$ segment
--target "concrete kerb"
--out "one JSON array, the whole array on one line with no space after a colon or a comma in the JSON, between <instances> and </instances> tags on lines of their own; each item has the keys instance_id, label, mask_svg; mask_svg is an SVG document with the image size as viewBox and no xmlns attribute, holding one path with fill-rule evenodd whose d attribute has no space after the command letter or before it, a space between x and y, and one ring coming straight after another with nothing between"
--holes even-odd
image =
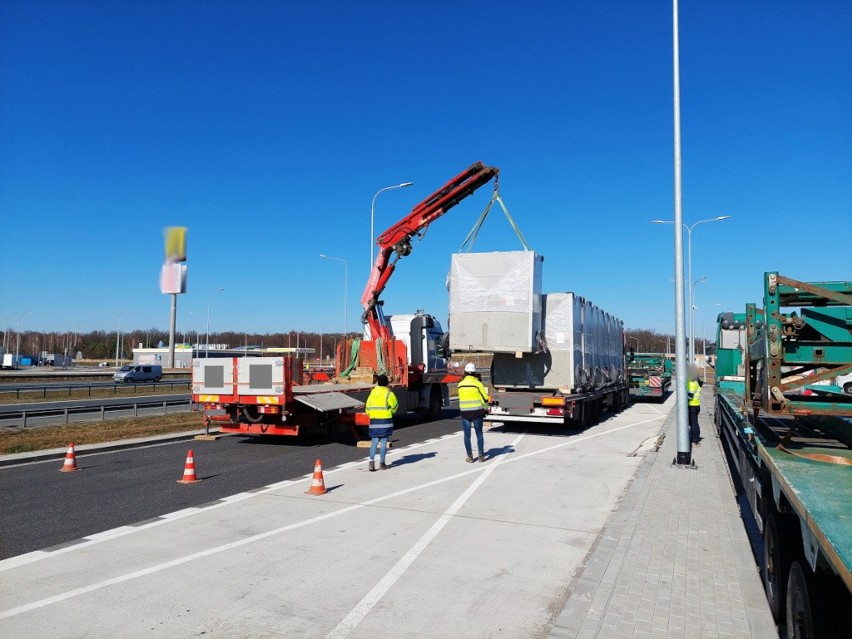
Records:
<instances>
[{"instance_id":1,"label":"concrete kerb","mask_svg":"<svg viewBox=\"0 0 852 639\"><path fill-rule=\"evenodd\" d=\"M75 450L77 454L83 453L104 452L142 447L149 445L194 439L197 436L206 434L205 429L177 433L91 444L75 445ZM0 455L0 467L35 462L65 458L67 447L50 449L40 451L16 453L5 455ZM211 430L210 434L218 434L218 430Z\"/></svg>"}]
</instances>

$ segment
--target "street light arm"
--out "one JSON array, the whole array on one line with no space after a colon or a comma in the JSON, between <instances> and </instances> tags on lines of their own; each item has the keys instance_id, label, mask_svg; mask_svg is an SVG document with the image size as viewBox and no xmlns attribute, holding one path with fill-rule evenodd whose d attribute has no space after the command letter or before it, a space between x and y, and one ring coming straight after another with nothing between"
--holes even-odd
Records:
<instances>
[{"instance_id":1,"label":"street light arm","mask_svg":"<svg viewBox=\"0 0 852 639\"><path fill-rule=\"evenodd\" d=\"M374 208L376 199L380 193L388 190L400 188L405 188L413 185L413 182L409 181L395 185L391 185L380 189L373 196L371 204L371 226L370 231L371 237L370 244L371 242L370 253L370 267L372 268L374 258L373 257L373 248L375 244L374 223Z\"/></svg>"}]
</instances>

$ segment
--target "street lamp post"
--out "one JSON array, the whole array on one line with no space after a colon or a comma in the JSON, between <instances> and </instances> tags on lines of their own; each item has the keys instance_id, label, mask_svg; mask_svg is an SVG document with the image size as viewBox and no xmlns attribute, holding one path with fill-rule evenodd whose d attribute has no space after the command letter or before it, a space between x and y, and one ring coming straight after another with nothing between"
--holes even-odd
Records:
<instances>
[{"instance_id":1,"label":"street lamp post","mask_svg":"<svg viewBox=\"0 0 852 639\"><path fill-rule=\"evenodd\" d=\"M691 321L690 330L689 359L690 366L696 364L695 357L695 312L696 306L694 305L695 293L695 287L699 284L705 282L708 278L708 276L704 276L692 282L691 290L690 321Z\"/></svg>"},{"instance_id":2,"label":"street lamp post","mask_svg":"<svg viewBox=\"0 0 852 639\"><path fill-rule=\"evenodd\" d=\"M25 314L29 314L29 312L25 313L12 312L11 315L17 316L16 339L16 347L14 365L14 367L17 371L19 364L19 358L20 336L20 326L21 316Z\"/></svg>"},{"instance_id":3,"label":"street lamp post","mask_svg":"<svg viewBox=\"0 0 852 639\"><path fill-rule=\"evenodd\" d=\"M116 345L115 368L118 369L119 367L119 351L121 335L121 323L120 325L121 316L128 310L123 310L118 313L117 320L117 336Z\"/></svg>"},{"instance_id":4,"label":"street lamp post","mask_svg":"<svg viewBox=\"0 0 852 639\"><path fill-rule=\"evenodd\" d=\"M327 260L339 261L343 263L344 267L344 341L347 333L347 292L348 270L348 264L345 259L337 257L328 256L324 254L320 254L320 257Z\"/></svg>"},{"instance_id":5,"label":"street lamp post","mask_svg":"<svg viewBox=\"0 0 852 639\"><path fill-rule=\"evenodd\" d=\"M713 218L700 220L690 225L683 223L682 226L687 231L688 239L687 255L688 271L688 282L692 282L692 251L691 236L692 230L700 224L726 220L732 216L724 215ZM689 354L688 359L691 365L694 361L694 315L692 309L694 301L690 293L689 305L690 311L690 324L693 328L691 332L690 339ZM651 220L651 223L658 224L673 224L673 220Z\"/></svg>"},{"instance_id":6,"label":"street lamp post","mask_svg":"<svg viewBox=\"0 0 852 639\"><path fill-rule=\"evenodd\" d=\"M210 309L212 301L212 292L223 292L225 288L219 287L208 293L207 321L206 332L205 354L205 358L209 358L210 319Z\"/></svg>"},{"instance_id":7,"label":"street lamp post","mask_svg":"<svg viewBox=\"0 0 852 639\"><path fill-rule=\"evenodd\" d=\"M376 192L372 199L371 208L371 226L370 233L371 237L370 242L370 264L369 268L372 269L373 263L373 248L375 243L374 224L374 207L376 199L380 193L388 190L408 187L413 185L413 182L404 182L399 184L385 187Z\"/></svg>"}]
</instances>

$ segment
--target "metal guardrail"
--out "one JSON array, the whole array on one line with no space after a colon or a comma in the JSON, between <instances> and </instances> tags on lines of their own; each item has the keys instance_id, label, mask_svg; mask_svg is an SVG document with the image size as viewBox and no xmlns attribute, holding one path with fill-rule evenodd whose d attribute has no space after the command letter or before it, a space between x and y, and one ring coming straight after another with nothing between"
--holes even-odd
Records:
<instances>
[{"instance_id":1,"label":"metal guardrail","mask_svg":"<svg viewBox=\"0 0 852 639\"><path fill-rule=\"evenodd\" d=\"M146 397L106 399L99 402L95 401L84 400L35 404L21 404L0 406L0 425L19 425L26 429L28 419L38 417L63 417L61 424L70 424L70 416L74 414L83 414L98 415L101 421L106 419L107 414L119 411L127 411L132 409L134 417L138 416L140 409L162 407L162 415L167 414L169 407L186 406L192 409L194 405L190 395L162 395L158 397ZM11 421L23 423L7 424Z\"/></svg>"},{"instance_id":2,"label":"metal guardrail","mask_svg":"<svg viewBox=\"0 0 852 639\"><path fill-rule=\"evenodd\" d=\"M158 382L121 383L117 382L71 382L64 384L24 384L16 386L6 386L0 385L0 393L15 393L15 398L20 399L21 393L26 393L42 391L42 396L46 399L48 391L67 391L69 396L76 390L86 389L89 396L91 396L92 389L107 389L112 388L115 395L118 389L131 389L135 391L139 388L146 388L155 389L159 387L168 387L172 389L176 386L185 386L189 389L191 385L191 379L183 379L181 380L162 380Z\"/></svg>"}]
</instances>

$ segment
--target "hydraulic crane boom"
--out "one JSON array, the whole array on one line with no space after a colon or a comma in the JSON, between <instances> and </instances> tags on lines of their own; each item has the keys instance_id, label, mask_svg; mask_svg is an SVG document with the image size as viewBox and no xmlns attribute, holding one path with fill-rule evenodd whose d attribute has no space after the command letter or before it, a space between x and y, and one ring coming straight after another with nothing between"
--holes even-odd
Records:
<instances>
[{"instance_id":1,"label":"hydraulic crane boom","mask_svg":"<svg viewBox=\"0 0 852 639\"><path fill-rule=\"evenodd\" d=\"M384 290L398 260L408 255L412 251L411 239L426 229L430 223L442 216L461 201L493 178L497 189L496 177L500 169L486 166L481 162L476 162L414 207L408 215L378 236L377 241L380 250L374 263L365 289L360 302L364 309L362 320L369 325L372 340L391 338L388 328L381 318L379 297Z\"/></svg>"}]
</instances>

